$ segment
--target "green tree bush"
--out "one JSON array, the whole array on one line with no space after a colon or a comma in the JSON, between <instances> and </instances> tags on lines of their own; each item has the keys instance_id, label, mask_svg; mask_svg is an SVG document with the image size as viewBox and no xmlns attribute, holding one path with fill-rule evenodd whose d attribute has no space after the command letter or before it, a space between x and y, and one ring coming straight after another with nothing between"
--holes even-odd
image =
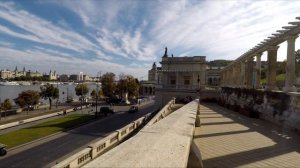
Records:
<instances>
[{"instance_id":1,"label":"green tree bush","mask_svg":"<svg viewBox=\"0 0 300 168\"><path fill-rule=\"evenodd\" d=\"M40 91L40 96L45 99L48 99L49 101L50 109L51 111L52 103L52 99L58 99L59 97L59 89L50 84L47 84L47 85L40 87L41 93Z\"/></svg>"},{"instance_id":2,"label":"green tree bush","mask_svg":"<svg viewBox=\"0 0 300 168\"><path fill-rule=\"evenodd\" d=\"M39 92L31 90L28 90L21 92L15 100L14 100L16 104L20 106L21 107L25 107L26 105L28 110L29 110L29 106L31 105L35 105L39 103L40 96Z\"/></svg>"}]
</instances>

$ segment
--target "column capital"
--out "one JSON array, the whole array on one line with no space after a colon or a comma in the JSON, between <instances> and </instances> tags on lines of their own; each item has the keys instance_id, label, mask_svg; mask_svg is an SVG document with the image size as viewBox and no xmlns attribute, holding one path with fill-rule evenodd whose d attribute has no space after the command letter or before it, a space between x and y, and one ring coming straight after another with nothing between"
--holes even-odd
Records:
<instances>
[{"instance_id":1,"label":"column capital","mask_svg":"<svg viewBox=\"0 0 300 168\"><path fill-rule=\"evenodd\" d=\"M289 41L287 42L291 42L295 41L298 36L299 35L289 35L287 36L283 39Z\"/></svg>"},{"instance_id":2,"label":"column capital","mask_svg":"<svg viewBox=\"0 0 300 168\"><path fill-rule=\"evenodd\" d=\"M270 46L266 49L269 51L277 51L279 47L280 46Z\"/></svg>"},{"instance_id":3,"label":"column capital","mask_svg":"<svg viewBox=\"0 0 300 168\"><path fill-rule=\"evenodd\" d=\"M254 56L251 56L247 58L247 61L253 61L254 60Z\"/></svg>"},{"instance_id":4,"label":"column capital","mask_svg":"<svg viewBox=\"0 0 300 168\"><path fill-rule=\"evenodd\" d=\"M255 53L256 58L257 57L261 57L262 55L262 53Z\"/></svg>"}]
</instances>

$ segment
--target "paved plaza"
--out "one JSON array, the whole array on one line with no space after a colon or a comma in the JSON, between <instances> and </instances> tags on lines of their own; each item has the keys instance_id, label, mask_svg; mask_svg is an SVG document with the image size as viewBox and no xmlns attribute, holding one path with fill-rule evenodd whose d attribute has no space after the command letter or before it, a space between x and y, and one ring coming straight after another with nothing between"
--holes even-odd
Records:
<instances>
[{"instance_id":1,"label":"paved plaza","mask_svg":"<svg viewBox=\"0 0 300 168\"><path fill-rule=\"evenodd\" d=\"M240 114L221 107L215 104L202 104L200 109L201 123L201 127L195 127L194 142L200 150L203 162L203 166L206 168L217 167L246 167L253 168L251 167L271 168L275 167L300 168L300 135L266 121L247 117Z\"/></svg>"}]
</instances>

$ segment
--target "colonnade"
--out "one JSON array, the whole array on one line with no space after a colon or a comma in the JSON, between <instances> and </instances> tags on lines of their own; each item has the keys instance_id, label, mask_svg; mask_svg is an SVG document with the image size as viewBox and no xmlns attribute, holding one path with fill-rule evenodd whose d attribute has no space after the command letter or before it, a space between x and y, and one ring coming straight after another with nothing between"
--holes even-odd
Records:
<instances>
[{"instance_id":1,"label":"colonnade","mask_svg":"<svg viewBox=\"0 0 300 168\"><path fill-rule=\"evenodd\" d=\"M236 62L231 67L227 69L222 72L222 85L225 86L241 87L254 88L256 89L261 88L260 82L261 74L261 57L262 53L258 53L247 58L247 59ZM297 36L292 37L288 39L287 57L286 70L285 91L295 91L294 85L295 81L295 40ZM279 46L270 46L267 51L267 77L266 90L277 90L276 83L276 79L277 57L277 53ZM254 57L256 57L256 63L254 68Z\"/></svg>"},{"instance_id":2,"label":"colonnade","mask_svg":"<svg viewBox=\"0 0 300 168\"><path fill-rule=\"evenodd\" d=\"M141 86L139 92L140 94L145 96L148 95L155 95L155 87L153 86Z\"/></svg>"},{"instance_id":3,"label":"colonnade","mask_svg":"<svg viewBox=\"0 0 300 168\"><path fill-rule=\"evenodd\" d=\"M265 90L277 90L276 83L277 54L279 46L278 45L283 42L287 42L286 70L286 74L284 90L287 92L296 91L295 85L295 42L300 32L300 22L289 22L295 26L282 27L289 30L282 31L284 30L276 31L281 33L273 34L273 37L269 37L261 43L244 54L228 66L223 69L221 73L222 83L221 81L222 86L234 87L262 89L260 82L261 76L261 57L263 52L267 50L267 78ZM257 60L254 63L254 58ZM295 19L300 19L298 17Z\"/></svg>"}]
</instances>

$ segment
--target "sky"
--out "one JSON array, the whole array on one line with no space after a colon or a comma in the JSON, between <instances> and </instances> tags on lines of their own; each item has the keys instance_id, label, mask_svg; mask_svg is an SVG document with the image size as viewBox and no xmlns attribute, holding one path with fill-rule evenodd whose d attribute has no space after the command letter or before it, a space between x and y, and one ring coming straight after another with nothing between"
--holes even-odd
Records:
<instances>
[{"instance_id":1,"label":"sky","mask_svg":"<svg viewBox=\"0 0 300 168\"><path fill-rule=\"evenodd\" d=\"M142 80L147 79L147 73L155 61L158 65L164 53L164 48L168 46L168 54L176 56L206 56L207 61L218 59L235 59L278 30L283 26L287 26L288 22L296 21L296 17L300 16L300 1L287 0L261 1L209 0L205 1L195 0L60 0L41 0L9 1L1 0L0 5L0 69L7 69L14 70L17 65L19 70L24 67L33 71L46 72L55 70L60 74L76 74L82 72L91 76L95 76L100 73L112 72L116 74L124 73L132 75ZM284 60L286 56L286 43L282 43L278 51L278 60ZM295 45L297 50L300 46L298 40ZM262 59L266 59L266 53L264 52Z\"/></svg>"}]
</instances>

